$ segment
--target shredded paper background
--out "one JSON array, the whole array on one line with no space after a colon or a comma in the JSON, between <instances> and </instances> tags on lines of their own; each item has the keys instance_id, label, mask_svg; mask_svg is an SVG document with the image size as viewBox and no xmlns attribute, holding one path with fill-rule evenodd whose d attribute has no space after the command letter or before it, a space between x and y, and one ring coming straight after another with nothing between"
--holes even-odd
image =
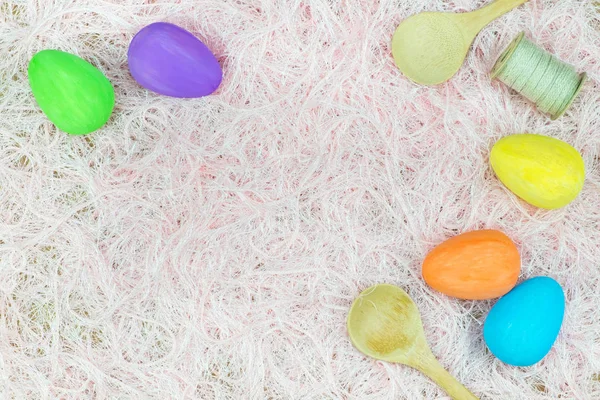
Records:
<instances>
[{"instance_id":1,"label":"shredded paper background","mask_svg":"<svg viewBox=\"0 0 600 400\"><path fill-rule=\"evenodd\" d=\"M186 0L178 1L89 0L0 0L0 395L9 399L446 399L445 394L414 369L368 359L353 348L346 333L346 314L354 298L372 283L393 283L407 290L420 308L428 341L442 364L481 399L600 399L600 316L598 292L600 251L599 136L600 21L594 0L532 0L490 25L478 36L463 68L449 83L433 88L414 85L398 72L391 56L390 39L400 20L424 10L465 12L486 4L475 0ZM568 302L565 321L555 347L539 365L525 369L506 366L486 351L481 327L493 302L458 301L429 289L420 276L421 260L433 246L458 233L479 228L501 229L517 242L523 258L522 279L548 274L563 284ZM495 177L488 163L489 148L502 136L529 131L566 140L584 155L588 175L582 196L566 208L552 212L536 209L515 198ZM115 86L117 105L109 124L89 136L75 137L57 131L35 104L27 79L27 64L34 53L47 47L73 52L100 68ZM126 56L129 42L139 29L155 21L171 21L193 32L214 51L225 71L222 87L210 98L186 100L163 97L144 90L129 75ZM555 122L488 75L497 57L519 31L591 77L575 106Z\"/></svg>"}]
</instances>

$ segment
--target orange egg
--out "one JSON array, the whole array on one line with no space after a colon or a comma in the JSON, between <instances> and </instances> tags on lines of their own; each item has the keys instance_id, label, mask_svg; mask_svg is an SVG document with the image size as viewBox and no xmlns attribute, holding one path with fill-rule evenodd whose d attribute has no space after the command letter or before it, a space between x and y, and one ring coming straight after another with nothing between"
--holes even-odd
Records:
<instances>
[{"instance_id":1,"label":"orange egg","mask_svg":"<svg viewBox=\"0 0 600 400\"><path fill-rule=\"evenodd\" d=\"M452 238L435 247L426 257L423 263L422 270L423 278L432 288L445 294L456 298L478 300L497 298L507 293L516 285L520 270L521 264L519 251L513 241L502 232L495 230L479 230L465 233Z\"/></svg>"}]
</instances>

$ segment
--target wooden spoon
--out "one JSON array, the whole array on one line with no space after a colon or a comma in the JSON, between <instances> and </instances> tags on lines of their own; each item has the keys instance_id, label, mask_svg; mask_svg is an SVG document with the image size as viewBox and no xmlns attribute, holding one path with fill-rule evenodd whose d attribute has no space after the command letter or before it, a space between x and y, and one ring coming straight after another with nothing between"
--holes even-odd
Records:
<instances>
[{"instance_id":1,"label":"wooden spoon","mask_svg":"<svg viewBox=\"0 0 600 400\"><path fill-rule=\"evenodd\" d=\"M348 316L347 325L350 338L354 346L363 353L376 359L408 365L420 371L428 376L448 393L454 400L479 400L475 396L454 378L441 366L432 353L426 341L419 312L416 306L408 294L401 289L393 285L381 284L365 289L354 302Z\"/></svg>"},{"instance_id":2,"label":"wooden spoon","mask_svg":"<svg viewBox=\"0 0 600 400\"><path fill-rule=\"evenodd\" d=\"M417 83L428 85L434 85L442 83L453 77L463 64L470 47L478 33L489 23L529 0L497 0L487 6L476 11L465 13L424 12L410 17L403 21L396 30L392 40L392 51L397 67L409 78Z\"/></svg>"}]
</instances>

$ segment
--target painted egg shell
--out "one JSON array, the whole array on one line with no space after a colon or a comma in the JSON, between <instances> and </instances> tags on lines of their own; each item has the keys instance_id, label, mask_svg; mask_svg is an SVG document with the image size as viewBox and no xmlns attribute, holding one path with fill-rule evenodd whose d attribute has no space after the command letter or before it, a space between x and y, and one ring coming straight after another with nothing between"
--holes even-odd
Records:
<instances>
[{"instance_id":1,"label":"painted egg shell","mask_svg":"<svg viewBox=\"0 0 600 400\"><path fill-rule=\"evenodd\" d=\"M28 77L33 94L39 106L48 118L62 131L75 135L82 135L95 131L104 125L111 116L115 102L114 90L109 80L95 67L86 61L72 54L56 50L43 50L34 55L28 66Z\"/></svg>"},{"instance_id":2,"label":"painted egg shell","mask_svg":"<svg viewBox=\"0 0 600 400\"><path fill-rule=\"evenodd\" d=\"M498 141L492 149L490 159L492 167L502 183L515 194L527 202L535 206L546 209L556 209L566 206L578 196L582 189L585 177L585 169L584 162L579 152L567 143L554 138L532 134L520 134L506 137Z\"/></svg>"},{"instance_id":3,"label":"painted egg shell","mask_svg":"<svg viewBox=\"0 0 600 400\"><path fill-rule=\"evenodd\" d=\"M495 230L482 230L469 232L453 237L434 248L425 258L422 267L422 274L424 279L432 288L445 294L456 298L478 300L496 298L508 293L516 284L520 272L521 264L519 251L513 241L502 232Z\"/></svg>"},{"instance_id":4,"label":"painted egg shell","mask_svg":"<svg viewBox=\"0 0 600 400\"><path fill-rule=\"evenodd\" d=\"M505 363L515 366L530 366L542 360L548 353L552 347L559 333L562 324L565 308L565 297L561 287L553 278L543 277L538 277L522 282L496 303L489 313L484 324L484 339L491 352L499 359Z\"/></svg>"},{"instance_id":5,"label":"painted egg shell","mask_svg":"<svg viewBox=\"0 0 600 400\"><path fill-rule=\"evenodd\" d=\"M222 80L222 70L217 60L208 47L192 34L184 29L170 23L155 23L145 27L135 35L129 47L128 56L129 69L135 80L142 86L157 93L168 96L182 98L196 98L211 94L218 88Z\"/></svg>"}]
</instances>

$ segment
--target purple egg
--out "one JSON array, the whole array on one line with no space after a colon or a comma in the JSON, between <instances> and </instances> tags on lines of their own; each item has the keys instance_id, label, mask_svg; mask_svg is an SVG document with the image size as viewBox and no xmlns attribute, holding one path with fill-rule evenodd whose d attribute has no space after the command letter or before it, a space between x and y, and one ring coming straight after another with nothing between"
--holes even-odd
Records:
<instances>
[{"instance_id":1,"label":"purple egg","mask_svg":"<svg viewBox=\"0 0 600 400\"><path fill-rule=\"evenodd\" d=\"M209 95L218 88L222 80L222 70L217 60L208 47L191 33L184 29L172 24L159 22L148 25L136 34L129 47L128 56L128 62L131 74L140 85L150 90L163 95L181 98L195 98Z\"/></svg>"}]
</instances>

